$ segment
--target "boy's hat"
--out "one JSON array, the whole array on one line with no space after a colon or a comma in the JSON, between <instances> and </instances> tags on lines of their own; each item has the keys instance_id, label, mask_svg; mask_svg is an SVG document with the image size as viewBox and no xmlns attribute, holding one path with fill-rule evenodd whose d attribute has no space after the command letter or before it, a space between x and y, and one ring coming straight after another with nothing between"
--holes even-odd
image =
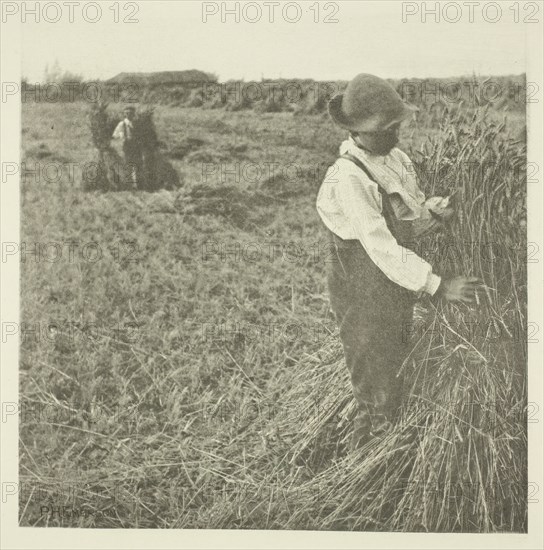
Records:
<instances>
[{"instance_id":1,"label":"boy's hat","mask_svg":"<svg viewBox=\"0 0 544 550\"><path fill-rule=\"evenodd\" d=\"M126 105L123 110L124 111L131 111L135 112L136 110L134 106L132 105Z\"/></svg>"},{"instance_id":2,"label":"boy's hat","mask_svg":"<svg viewBox=\"0 0 544 550\"><path fill-rule=\"evenodd\" d=\"M385 130L392 125L405 119L419 109L416 107L405 103L393 87L386 81L373 75L363 73L356 76L348 85L344 93L335 95L329 102L328 107L329 113L334 122L345 129L371 132Z\"/></svg>"}]
</instances>

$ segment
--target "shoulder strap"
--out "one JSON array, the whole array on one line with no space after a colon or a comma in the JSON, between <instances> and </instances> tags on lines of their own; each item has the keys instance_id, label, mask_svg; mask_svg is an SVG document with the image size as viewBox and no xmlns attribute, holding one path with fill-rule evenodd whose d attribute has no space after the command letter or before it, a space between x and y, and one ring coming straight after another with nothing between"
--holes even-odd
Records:
<instances>
[{"instance_id":1,"label":"shoulder strap","mask_svg":"<svg viewBox=\"0 0 544 550\"><path fill-rule=\"evenodd\" d=\"M382 195L386 193L385 191L372 175L368 169L360 159L350 153L344 153L338 158L343 158L351 161L364 172L371 181L377 184L379 191Z\"/></svg>"},{"instance_id":2,"label":"shoulder strap","mask_svg":"<svg viewBox=\"0 0 544 550\"><path fill-rule=\"evenodd\" d=\"M382 198L382 214L391 233L400 244L409 248L413 248L413 240L412 225L410 221L398 220L390 202L390 198L386 190L377 182L368 169L361 160L349 153L345 153L338 158L344 158L351 161L363 171L372 182L376 183Z\"/></svg>"},{"instance_id":3,"label":"shoulder strap","mask_svg":"<svg viewBox=\"0 0 544 550\"><path fill-rule=\"evenodd\" d=\"M349 153L344 153L338 158L343 158L352 162L364 172L372 182L376 183L379 192L382 198L382 213L385 219L387 225L391 232L395 237L400 236L400 231L396 228L401 222L397 219L389 199L388 193L376 180L361 160Z\"/></svg>"}]
</instances>

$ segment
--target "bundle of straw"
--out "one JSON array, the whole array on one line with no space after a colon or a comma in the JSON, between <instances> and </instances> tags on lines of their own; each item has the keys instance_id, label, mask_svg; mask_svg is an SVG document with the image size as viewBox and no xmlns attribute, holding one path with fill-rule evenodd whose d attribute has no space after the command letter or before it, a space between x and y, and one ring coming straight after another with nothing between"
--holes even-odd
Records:
<instances>
[{"instance_id":1,"label":"bundle of straw","mask_svg":"<svg viewBox=\"0 0 544 550\"><path fill-rule=\"evenodd\" d=\"M286 389L281 398L284 408L271 422L284 441L282 458L272 463L266 453L255 458L252 477L246 472L243 480L249 499L265 486L282 498L272 498L255 512L235 517L238 526L266 528L460 532L527 532L526 334L526 255L524 174L518 169L524 164L525 149L505 134L505 126L488 121L485 109L471 118L451 116L444 121L441 137L428 142L415 165L427 195L458 190L458 221L440 236L429 237L430 261L438 272L481 276L487 287L477 306L425 303L426 312L413 335L413 348L403 367L409 386L399 421L391 433L350 455L346 445L355 408L339 342L331 341L315 355L302 360L278 382ZM232 511L216 509L216 526L225 526L234 519ZM497 244L493 255L485 255L488 240ZM441 255L450 243L453 249Z\"/></svg>"}]
</instances>

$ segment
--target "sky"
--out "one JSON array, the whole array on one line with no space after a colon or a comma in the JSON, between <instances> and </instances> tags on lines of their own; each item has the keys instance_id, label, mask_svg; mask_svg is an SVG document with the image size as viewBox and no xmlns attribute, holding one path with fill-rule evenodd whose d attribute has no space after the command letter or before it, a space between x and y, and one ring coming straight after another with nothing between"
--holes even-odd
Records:
<instances>
[{"instance_id":1,"label":"sky","mask_svg":"<svg viewBox=\"0 0 544 550\"><path fill-rule=\"evenodd\" d=\"M87 79L106 79L123 72L197 69L217 74L219 79L310 78L321 80L347 80L363 71L387 78L517 74L525 72L526 36L532 16L521 1L519 22L515 22L514 2L477 2L472 12L465 2L440 3L437 16L424 11L434 9L436 2L367 1L357 0L330 2L301 1L269 7L266 2L220 2L154 1L139 2L100 2L101 14L88 2L74 2L73 13L59 1L36 21L34 15L20 12L3 16L22 19L22 74L32 82L41 82L46 66L58 61L62 69L81 75ZM239 5L239 21L226 10L235 10ZM492 6L484 7L489 4L500 4L501 14ZM543 19L540 12L535 19Z\"/></svg>"}]
</instances>

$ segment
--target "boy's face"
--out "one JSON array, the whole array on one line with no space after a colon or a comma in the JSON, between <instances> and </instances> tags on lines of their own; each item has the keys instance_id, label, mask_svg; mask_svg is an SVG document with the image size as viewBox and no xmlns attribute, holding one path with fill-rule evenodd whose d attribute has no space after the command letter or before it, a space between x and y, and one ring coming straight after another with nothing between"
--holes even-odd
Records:
<instances>
[{"instance_id":1,"label":"boy's face","mask_svg":"<svg viewBox=\"0 0 544 550\"><path fill-rule=\"evenodd\" d=\"M351 132L357 142L372 153L374 154L383 156L387 154L395 147L399 140L400 122L398 122L384 130L369 132Z\"/></svg>"},{"instance_id":2,"label":"boy's face","mask_svg":"<svg viewBox=\"0 0 544 550\"><path fill-rule=\"evenodd\" d=\"M129 120L133 120L135 113L136 112L132 109L125 109L124 112L125 118L127 118Z\"/></svg>"}]
</instances>

